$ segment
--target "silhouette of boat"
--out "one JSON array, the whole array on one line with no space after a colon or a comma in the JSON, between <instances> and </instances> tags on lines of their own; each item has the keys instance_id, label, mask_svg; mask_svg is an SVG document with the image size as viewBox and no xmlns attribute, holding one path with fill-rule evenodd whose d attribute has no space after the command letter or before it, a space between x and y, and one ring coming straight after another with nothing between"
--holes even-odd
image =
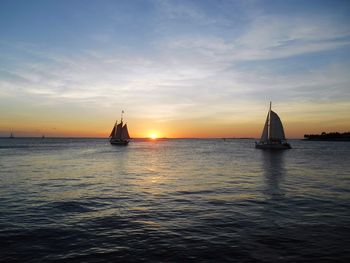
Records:
<instances>
[{"instance_id":1,"label":"silhouette of boat","mask_svg":"<svg viewBox=\"0 0 350 263\"><path fill-rule=\"evenodd\" d=\"M109 137L110 137L110 143L113 145L128 145L129 142L131 138L130 138L127 126L127 124L123 125L123 115L124 111L122 111L121 120L119 124L116 122L113 128Z\"/></svg>"},{"instance_id":2,"label":"silhouette of boat","mask_svg":"<svg viewBox=\"0 0 350 263\"><path fill-rule=\"evenodd\" d=\"M15 138L12 132L11 131L9 138L11 139Z\"/></svg>"},{"instance_id":3,"label":"silhouette of boat","mask_svg":"<svg viewBox=\"0 0 350 263\"><path fill-rule=\"evenodd\" d=\"M255 148L260 149L291 149L291 146L286 140L282 123L279 117L275 112L271 110L271 103L270 101L270 106L267 117L262 134L260 141L255 143Z\"/></svg>"}]
</instances>

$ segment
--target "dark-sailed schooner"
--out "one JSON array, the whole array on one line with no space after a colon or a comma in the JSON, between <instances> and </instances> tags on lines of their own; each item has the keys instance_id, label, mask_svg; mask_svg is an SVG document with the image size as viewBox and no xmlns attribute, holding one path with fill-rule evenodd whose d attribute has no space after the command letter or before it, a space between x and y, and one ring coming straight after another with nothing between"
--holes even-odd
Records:
<instances>
[{"instance_id":1,"label":"dark-sailed schooner","mask_svg":"<svg viewBox=\"0 0 350 263\"><path fill-rule=\"evenodd\" d=\"M130 138L127 126L127 124L123 125L123 115L124 111L122 111L122 114L120 123L118 125L117 120L113 128L109 137L110 137L110 143L114 145L127 145L129 142L131 138Z\"/></svg>"}]
</instances>

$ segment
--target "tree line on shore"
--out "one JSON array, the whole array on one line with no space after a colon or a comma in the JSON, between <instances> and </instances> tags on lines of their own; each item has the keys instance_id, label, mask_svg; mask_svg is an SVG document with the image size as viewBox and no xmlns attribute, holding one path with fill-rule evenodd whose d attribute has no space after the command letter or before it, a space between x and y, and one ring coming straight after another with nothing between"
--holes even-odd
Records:
<instances>
[{"instance_id":1,"label":"tree line on shore","mask_svg":"<svg viewBox=\"0 0 350 263\"><path fill-rule=\"evenodd\" d=\"M329 133L323 132L320 134L306 134L304 135L304 139L311 140L350 140L350 132L338 133L340 132L331 132Z\"/></svg>"}]
</instances>

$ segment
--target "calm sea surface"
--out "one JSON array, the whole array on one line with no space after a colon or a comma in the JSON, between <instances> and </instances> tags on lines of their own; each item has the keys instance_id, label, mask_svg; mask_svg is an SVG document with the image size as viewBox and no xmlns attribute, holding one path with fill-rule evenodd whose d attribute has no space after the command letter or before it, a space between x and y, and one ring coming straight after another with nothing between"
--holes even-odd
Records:
<instances>
[{"instance_id":1,"label":"calm sea surface","mask_svg":"<svg viewBox=\"0 0 350 263\"><path fill-rule=\"evenodd\" d=\"M111 146L105 139L0 139L0 261L9 262L209 262L350 262L350 142L320 142L290 141L294 149L283 151L266 151L254 149L254 140L190 139L183 140L133 141L126 147Z\"/></svg>"}]
</instances>

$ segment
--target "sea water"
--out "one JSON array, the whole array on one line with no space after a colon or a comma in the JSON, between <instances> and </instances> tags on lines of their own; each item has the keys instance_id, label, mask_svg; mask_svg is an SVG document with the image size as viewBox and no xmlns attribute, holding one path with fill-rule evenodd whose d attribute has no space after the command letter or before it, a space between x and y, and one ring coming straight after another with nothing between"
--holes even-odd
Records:
<instances>
[{"instance_id":1,"label":"sea water","mask_svg":"<svg viewBox=\"0 0 350 263\"><path fill-rule=\"evenodd\" d=\"M17 138L13 139L0 139L0 261L39 262L262 262L348 262L350 237L350 142L319 142L291 140L293 149L282 151L267 151L254 149L254 140L222 139L198 139L134 140L126 147L111 146L106 139L84 139Z\"/></svg>"}]
</instances>

